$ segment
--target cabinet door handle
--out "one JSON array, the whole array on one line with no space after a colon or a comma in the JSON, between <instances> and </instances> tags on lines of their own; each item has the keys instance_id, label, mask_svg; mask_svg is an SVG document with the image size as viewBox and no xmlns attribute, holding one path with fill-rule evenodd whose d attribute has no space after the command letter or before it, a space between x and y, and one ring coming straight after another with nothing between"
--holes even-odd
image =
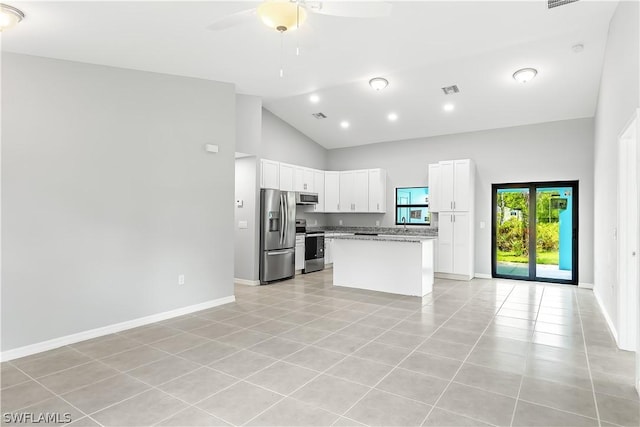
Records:
<instances>
[{"instance_id":1,"label":"cabinet door handle","mask_svg":"<svg viewBox=\"0 0 640 427\"><path fill-rule=\"evenodd\" d=\"M450 218L450 222L453 222L453 215L451 215Z\"/></svg>"},{"instance_id":2,"label":"cabinet door handle","mask_svg":"<svg viewBox=\"0 0 640 427\"><path fill-rule=\"evenodd\" d=\"M453 209L453 203L454 202L450 201L450 208Z\"/></svg>"},{"instance_id":3,"label":"cabinet door handle","mask_svg":"<svg viewBox=\"0 0 640 427\"><path fill-rule=\"evenodd\" d=\"M454 200L453 202L453 207L454 211L456 207L456 203Z\"/></svg>"}]
</instances>

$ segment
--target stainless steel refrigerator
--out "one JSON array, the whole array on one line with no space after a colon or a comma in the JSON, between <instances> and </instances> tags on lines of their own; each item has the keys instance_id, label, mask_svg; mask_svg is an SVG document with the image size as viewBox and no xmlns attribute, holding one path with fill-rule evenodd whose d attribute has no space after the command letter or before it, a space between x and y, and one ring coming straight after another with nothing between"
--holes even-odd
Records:
<instances>
[{"instance_id":1,"label":"stainless steel refrigerator","mask_svg":"<svg viewBox=\"0 0 640 427\"><path fill-rule=\"evenodd\" d=\"M261 189L260 198L260 283L263 284L278 280L294 277L295 271L295 225L296 205L295 192L291 192L269 189Z\"/></svg>"}]
</instances>

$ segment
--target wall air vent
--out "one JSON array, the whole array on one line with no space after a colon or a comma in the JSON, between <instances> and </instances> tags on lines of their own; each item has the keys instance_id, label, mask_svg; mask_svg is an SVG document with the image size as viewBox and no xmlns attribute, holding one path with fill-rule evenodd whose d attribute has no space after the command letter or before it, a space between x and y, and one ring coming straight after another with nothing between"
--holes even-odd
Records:
<instances>
[{"instance_id":1,"label":"wall air vent","mask_svg":"<svg viewBox=\"0 0 640 427\"><path fill-rule=\"evenodd\" d=\"M548 9L549 9L565 5L571 3L579 1L577 0L548 0Z\"/></svg>"},{"instance_id":2,"label":"wall air vent","mask_svg":"<svg viewBox=\"0 0 640 427\"><path fill-rule=\"evenodd\" d=\"M460 92L458 87L456 86L458 85L451 85L453 86L443 87L442 89L445 95L449 95L453 94L458 93Z\"/></svg>"},{"instance_id":3,"label":"wall air vent","mask_svg":"<svg viewBox=\"0 0 640 427\"><path fill-rule=\"evenodd\" d=\"M317 112L319 113L314 113L311 115L317 119L324 119L328 117L323 113L321 112Z\"/></svg>"}]
</instances>

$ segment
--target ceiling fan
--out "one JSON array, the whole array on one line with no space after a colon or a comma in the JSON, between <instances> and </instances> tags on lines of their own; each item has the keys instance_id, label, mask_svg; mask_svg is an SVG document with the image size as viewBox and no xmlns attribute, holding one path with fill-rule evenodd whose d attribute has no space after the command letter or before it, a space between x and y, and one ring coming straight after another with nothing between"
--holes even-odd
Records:
<instances>
[{"instance_id":1,"label":"ceiling fan","mask_svg":"<svg viewBox=\"0 0 640 427\"><path fill-rule=\"evenodd\" d=\"M350 18L377 18L390 16L392 7L390 3L382 1L359 2L292 0L265 0L258 7L240 11L224 17L207 26L208 30L219 31L245 24L250 23L257 15L265 25L281 33L299 28L306 21L307 13L323 15L327 15Z\"/></svg>"}]
</instances>

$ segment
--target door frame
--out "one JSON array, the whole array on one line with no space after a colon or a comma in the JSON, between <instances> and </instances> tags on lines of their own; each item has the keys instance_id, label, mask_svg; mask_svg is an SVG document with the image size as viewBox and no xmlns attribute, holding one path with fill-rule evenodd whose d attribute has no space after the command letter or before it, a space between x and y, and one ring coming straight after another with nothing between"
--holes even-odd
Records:
<instances>
[{"instance_id":1,"label":"door frame","mask_svg":"<svg viewBox=\"0 0 640 427\"><path fill-rule=\"evenodd\" d=\"M638 164L638 157L640 150L638 143L638 112L627 123L618 137L618 163L617 234L617 267L618 299L617 339L619 348L630 351L636 351L638 342L639 302L638 280L640 276L640 268L639 261L640 255L630 256L630 252L638 252L640 248L640 227L638 219L640 197L639 190L640 168ZM635 188L629 186L630 178L635 178ZM635 218L630 210L635 207ZM631 203L627 202L629 197L632 197ZM634 159L629 157L635 153ZM628 280L633 278L633 283Z\"/></svg>"},{"instance_id":2,"label":"door frame","mask_svg":"<svg viewBox=\"0 0 640 427\"><path fill-rule=\"evenodd\" d=\"M574 285L578 286L579 234L579 217L578 213L579 199L579 180L572 181L544 181L492 184L491 203L491 265L492 277L509 279ZM568 280L551 278L537 277L536 272L535 253L536 255L536 237L535 216L531 216L531 212L536 212L537 188L549 188L550 187L571 187L573 191L572 198L573 202L572 211L572 279ZM497 211L495 207L497 206L497 190L500 188L527 188L529 191L529 252L530 256L528 276L516 276L500 274L497 273L497 236L496 229Z\"/></svg>"}]
</instances>

